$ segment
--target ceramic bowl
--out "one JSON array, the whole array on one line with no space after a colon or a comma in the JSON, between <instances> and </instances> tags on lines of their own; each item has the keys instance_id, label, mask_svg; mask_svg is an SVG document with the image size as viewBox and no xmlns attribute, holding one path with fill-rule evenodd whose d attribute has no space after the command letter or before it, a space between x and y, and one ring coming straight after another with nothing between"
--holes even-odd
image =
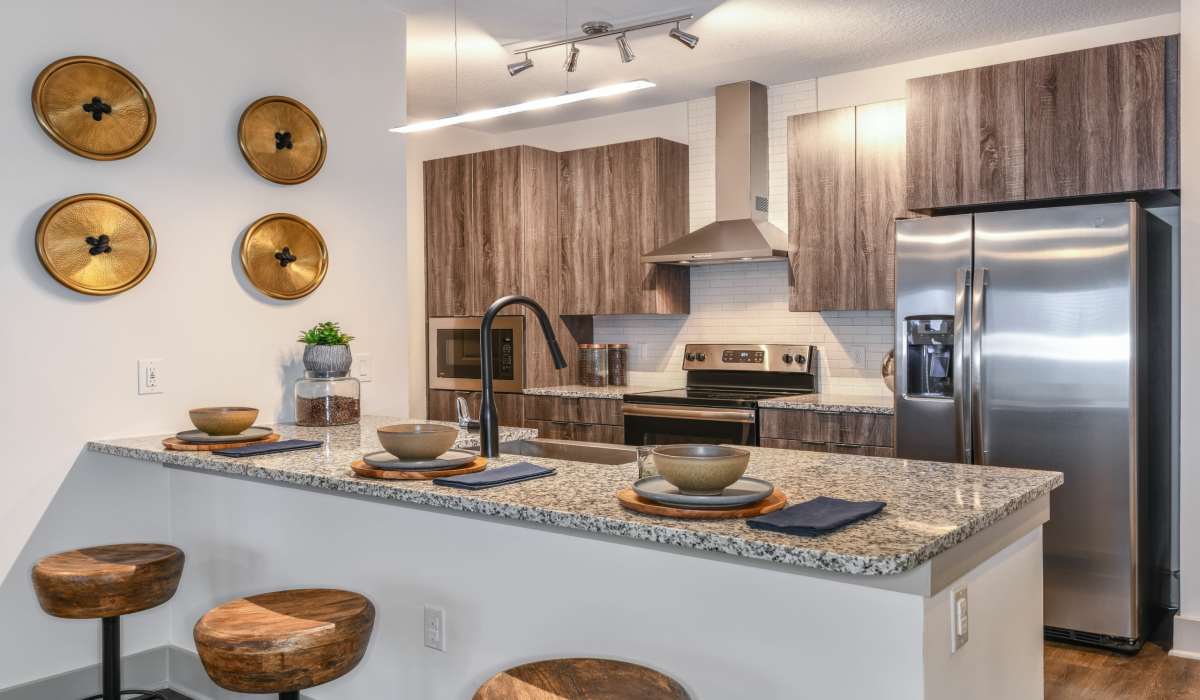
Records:
<instances>
[{"instance_id":1,"label":"ceramic bowl","mask_svg":"<svg viewBox=\"0 0 1200 700\"><path fill-rule=\"evenodd\" d=\"M448 451L454 444L460 432L456 427L430 423L407 423L381 427L377 431L378 437L383 448L400 460L427 460L436 458Z\"/></svg>"},{"instance_id":2,"label":"ceramic bowl","mask_svg":"<svg viewBox=\"0 0 1200 700\"><path fill-rule=\"evenodd\" d=\"M744 449L722 445L686 444L661 446L654 449L652 453L655 466L660 476L686 495L716 495L742 477L748 467L750 452Z\"/></svg>"},{"instance_id":3,"label":"ceramic bowl","mask_svg":"<svg viewBox=\"0 0 1200 700\"><path fill-rule=\"evenodd\" d=\"M204 407L189 410L189 417L196 428L207 434L217 436L231 436L239 434L252 426L259 413L258 409L246 407Z\"/></svg>"}]
</instances>

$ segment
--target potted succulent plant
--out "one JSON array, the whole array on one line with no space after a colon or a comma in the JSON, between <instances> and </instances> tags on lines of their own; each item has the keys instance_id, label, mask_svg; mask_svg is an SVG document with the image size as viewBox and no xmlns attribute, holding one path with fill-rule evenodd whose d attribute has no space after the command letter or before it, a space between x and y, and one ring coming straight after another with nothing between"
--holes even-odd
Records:
<instances>
[{"instance_id":1,"label":"potted succulent plant","mask_svg":"<svg viewBox=\"0 0 1200 700\"><path fill-rule=\"evenodd\" d=\"M305 369L317 376L333 377L346 376L350 370L352 359L349 343L354 337L342 332L337 322L325 321L300 334L298 341L307 344L302 358Z\"/></svg>"}]
</instances>

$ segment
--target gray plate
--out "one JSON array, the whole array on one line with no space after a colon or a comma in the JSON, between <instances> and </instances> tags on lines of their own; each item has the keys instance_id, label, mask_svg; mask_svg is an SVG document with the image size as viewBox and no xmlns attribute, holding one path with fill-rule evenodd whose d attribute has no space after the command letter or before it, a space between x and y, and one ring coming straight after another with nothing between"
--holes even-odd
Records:
<instances>
[{"instance_id":1,"label":"gray plate","mask_svg":"<svg viewBox=\"0 0 1200 700\"><path fill-rule=\"evenodd\" d=\"M641 479L634 483L633 488L638 495L648 500L665 505L692 508L726 508L750 505L762 500L771 494L774 488L772 484L763 480L746 477L741 478L718 495L685 495L659 475Z\"/></svg>"},{"instance_id":2,"label":"gray plate","mask_svg":"<svg viewBox=\"0 0 1200 700\"><path fill-rule=\"evenodd\" d=\"M177 433L176 437L185 442L197 444L212 444L254 441L264 439L274 432L272 428L261 426L254 426L236 435L214 436L199 430L190 430Z\"/></svg>"},{"instance_id":3,"label":"gray plate","mask_svg":"<svg viewBox=\"0 0 1200 700\"><path fill-rule=\"evenodd\" d=\"M365 455L362 460L370 466L380 469L419 471L434 471L459 467L466 465L478 458L478 454L469 450L453 448L434 460L400 460L390 453L382 450Z\"/></svg>"}]
</instances>

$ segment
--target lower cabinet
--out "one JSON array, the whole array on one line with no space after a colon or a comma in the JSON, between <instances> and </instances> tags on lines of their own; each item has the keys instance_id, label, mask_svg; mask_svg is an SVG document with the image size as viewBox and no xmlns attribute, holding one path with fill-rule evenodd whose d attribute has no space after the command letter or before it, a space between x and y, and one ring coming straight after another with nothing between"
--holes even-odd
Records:
<instances>
[{"instance_id":1,"label":"lower cabinet","mask_svg":"<svg viewBox=\"0 0 1200 700\"><path fill-rule=\"evenodd\" d=\"M617 399L581 398L525 395L524 400L524 427L537 429L541 438L557 439L618 444L624 444L622 401Z\"/></svg>"},{"instance_id":2,"label":"lower cabinet","mask_svg":"<svg viewBox=\"0 0 1200 700\"><path fill-rule=\"evenodd\" d=\"M846 413L784 409L763 409L761 413L760 432L760 445L766 447L885 457L894 457L893 416L880 414Z\"/></svg>"},{"instance_id":3,"label":"lower cabinet","mask_svg":"<svg viewBox=\"0 0 1200 700\"><path fill-rule=\"evenodd\" d=\"M456 398L460 396L467 399L471 417L477 420L480 412L481 392L433 389L428 390L427 416L429 420L444 421L453 421L457 420L456 405ZM495 398L501 425L521 427L524 422L524 407L521 394L503 393L496 393Z\"/></svg>"}]
</instances>

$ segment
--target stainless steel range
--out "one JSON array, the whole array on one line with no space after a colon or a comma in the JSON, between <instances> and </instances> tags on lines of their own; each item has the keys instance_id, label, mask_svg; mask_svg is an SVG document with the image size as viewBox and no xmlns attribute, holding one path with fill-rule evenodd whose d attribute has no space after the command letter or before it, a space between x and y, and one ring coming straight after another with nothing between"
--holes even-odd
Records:
<instances>
[{"instance_id":1,"label":"stainless steel range","mask_svg":"<svg viewBox=\"0 0 1200 700\"><path fill-rule=\"evenodd\" d=\"M630 445L649 445L691 443L708 443L746 445L758 445L758 400L816 392L816 348L810 345L754 344L689 344L685 348L686 387L678 389L626 394L623 403L625 442Z\"/></svg>"}]
</instances>

